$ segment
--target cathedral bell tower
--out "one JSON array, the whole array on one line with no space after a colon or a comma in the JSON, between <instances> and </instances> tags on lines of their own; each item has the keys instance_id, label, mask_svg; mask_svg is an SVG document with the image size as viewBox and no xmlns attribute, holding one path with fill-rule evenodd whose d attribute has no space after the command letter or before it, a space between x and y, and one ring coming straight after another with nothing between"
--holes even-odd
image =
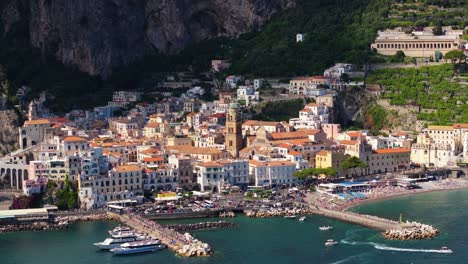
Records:
<instances>
[{"instance_id":1,"label":"cathedral bell tower","mask_svg":"<svg viewBox=\"0 0 468 264\"><path fill-rule=\"evenodd\" d=\"M227 114L226 121L226 128L225 145L226 149L233 157L238 158L239 154L239 150L243 149L242 126L242 121L239 106L237 103L231 103Z\"/></svg>"}]
</instances>

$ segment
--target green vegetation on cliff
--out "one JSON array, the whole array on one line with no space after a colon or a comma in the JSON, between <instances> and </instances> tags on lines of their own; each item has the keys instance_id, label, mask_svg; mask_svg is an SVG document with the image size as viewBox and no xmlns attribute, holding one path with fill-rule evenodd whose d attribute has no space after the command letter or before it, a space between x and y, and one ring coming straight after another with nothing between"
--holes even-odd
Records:
<instances>
[{"instance_id":1,"label":"green vegetation on cliff","mask_svg":"<svg viewBox=\"0 0 468 264\"><path fill-rule=\"evenodd\" d=\"M392 105L412 105L419 106L420 110L418 115L418 119L427 121L434 124L450 124L458 122L463 123L468 123L468 89L466 84L461 83L459 77L455 76L454 65L450 64L443 65L417 68L403 69L384 69L373 72L367 79L367 83L373 83L382 85L385 90L383 98L388 99Z\"/></svg>"},{"instance_id":2,"label":"green vegetation on cliff","mask_svg":"<svg viewBox=\"0 0 468 264\"><path fill-rule=\"evenodd\" d=\"M261 103L260 105L261 109L260 108L261 113L253 117L253 119L267 121L286 121L291 118L298 117L298 112L304 108L304 101L301 99L295 99L293 100L287 100Z\"/></svg>"}]
</instances>

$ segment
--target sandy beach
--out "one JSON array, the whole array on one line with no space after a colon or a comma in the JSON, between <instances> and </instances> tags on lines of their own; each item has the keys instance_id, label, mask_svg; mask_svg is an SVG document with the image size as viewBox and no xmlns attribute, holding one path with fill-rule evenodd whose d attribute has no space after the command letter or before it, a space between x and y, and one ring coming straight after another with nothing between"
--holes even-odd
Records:
<instances>
[{"instance_id":1,"label":"sandy beach","mask_svg":"<svg viewBox=\"0 0 468 264\"><path fill-rule=\"evenodd\" d=\"M338 199L326 194L315 194L310 202L320 207L326 208L339 211L344 211L361 204L399 197L417 194L435 192L468 189L468 180L464 179L447 179L442 181L432 182L423 182L418 185L422 188L416 189L407 189L399 187L391 187L375 188L368 192L365 192L366 198L364 199L355 199L350 201L346 201L342 199Z\"/></svg>"}]
</instances>

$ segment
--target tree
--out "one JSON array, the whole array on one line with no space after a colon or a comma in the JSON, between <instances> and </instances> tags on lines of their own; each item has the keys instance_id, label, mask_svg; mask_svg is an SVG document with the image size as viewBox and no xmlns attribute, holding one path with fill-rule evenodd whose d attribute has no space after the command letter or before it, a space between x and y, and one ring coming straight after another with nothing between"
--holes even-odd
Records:
<instances>
[{"instance_id":1,"label":"tree","mask_svg":"<svg viewBox=\"0 0 468 264\"><path fill-rule=\"evenodd\" d=\"M353 169L354 173L353 175L356 174L356 168L367 168L367 164L361 161L358 157L354 156L348 156L340 165L341 168L346 170Z\"/></svg>"},{"instance_id":2,"label":"tree","mask_svg":"<svg viewBox=\"0 0 468 264\"><path fill-rule=\"evenodd\" d=\"M443 35L444 32L443 31L441 25L438 25L434 27L432 31L433 31L433 34L437 36L438 35Z\"/></svg>"},{"instance_id":3,"label":"tree","mask_svg":"<svg viewBox=\"0 0 468 264\"><path fill-rule=\"evenodd\" d=\"M338 173L336 169L329 167L327 168L309 168L299 171L294 172L294 176L301 180L303 180L307 182L311 180L311 178L316 177L320 175L324 175L328 178L336 176Z\"/></svg>"},{"instance_id":4,"label":"tree","mask_svg":"<svg viewBox=\"0 0 468 264\"><path fill-rule=\"evenodd\" d=\"M445 58L446 60L450 60L452 63L459 62L460 62L466 59L466 57L463 51L459 50L453 50L451 51L450 51L445 54Z\"/></svg>"},{"instance_id":5,"label":"tree","mask_svg":"<svg viewBox=\"0 0 468 264\"><path fill-rule=\"evenodd\" d=\"M400 50L398 50L394 56L393 56L391 60L393 61L391 62L404 62L404 60L406 56L404 52Z\"/></svg>"},{"instance_id":6,"label":"tree","mask_svg":"<svg viewBox=\"0 0 468 264\"><path fill-rule=\"evenodd\" d=\"M341 75L341 81L347 83L350 81L350 78L348 74L344 73Z\"/></svg>"}]
</instances>

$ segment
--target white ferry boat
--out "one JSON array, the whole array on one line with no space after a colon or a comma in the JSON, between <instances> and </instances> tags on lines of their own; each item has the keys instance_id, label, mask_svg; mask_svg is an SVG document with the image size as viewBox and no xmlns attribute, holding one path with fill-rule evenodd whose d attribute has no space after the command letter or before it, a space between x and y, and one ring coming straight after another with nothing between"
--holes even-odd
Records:
<instances>
[{"instance_id":1,"label":"white ferry boat","mask_svg":"<svg viewBox=\"0 0 468 264\"><path fill-rule=\"evenodd\" d=\"M132 230L129 227L125 226L118 226L112 230L110 230L108 231L110 235L112 235L123 232L129 232Z\"/></svg>"},{"instance_id":2,"label":"white ferry boat","mask_svg":"<svg viewBox=\"0 0 468 264\"><path fill-rule=\"evenodd\" d=\"M334 227L328 226L322 226L318 228L320 229L318 230L324 231L332 229Z\"/></svg>"},{"instance_id":3,"label":"white ferry boat","mask_svg":"<svg viewBox=\"0 0 468 264\"><path fill-rule=\"evenodd\" d=\"M159 240L144 240L146 241L142 241L127 243L125 243L121 245L120 246L110 250L112 252L117 255L126 254L131 254L147 252L152 252L158 250L164 249L165 245L161 244Z\"/></svg>"},{"instance_id":4,"label":"white ferry boat","mask_svg":"<svg viewBox=\"0 0 468 264\"><path fill-rule=\"evenodd\" d=\"M325 243L325 246L332 246L338 244L338 242L332 239L328 239Z\"/></svg>"},{"instance_id":5,"label":"white ferry boat","mask_svg":"<svg viewBox=\"0 0 468 264\"><path fill-rule=\"evenodd\" d=\"M101 249L112 249L124 243L139 241L144 240L147 238L145 236L141 236L133 232L124 232L114 235L110 238L105 239L103 242L98 242L93 244Z\"/></svg>"},{"instance_id":6,"label":"white ferry boat","mask_svg":"<svg viewBox=\"0 0 468 264\"><path fill-rule=\"evenodd\" d=\"M303 216L299 218L299 220L300 222L304 222L306 218L307 217Z\"/></svg>"}]
</instances>

